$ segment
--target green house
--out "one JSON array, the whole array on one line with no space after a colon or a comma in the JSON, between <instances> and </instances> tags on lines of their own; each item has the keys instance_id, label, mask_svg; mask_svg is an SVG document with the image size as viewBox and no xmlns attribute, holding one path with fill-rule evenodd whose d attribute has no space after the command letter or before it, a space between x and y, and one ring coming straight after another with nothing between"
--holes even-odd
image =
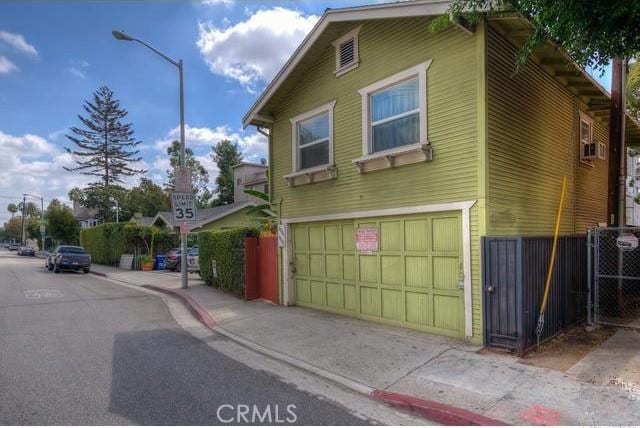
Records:
<instances>
[{"instance_id":1,"label":"green house","mask_svg":"<svg viewBox=\"0 0 640 428\"><path fill-rule=\"evenodd\" d=\"M448 1L417 1L328 10L243 118L245 126L254 125L269 133L270 197L279 206L283 244L280 268L281 302L462 338L478 343L482 341L481 240L483 236L552 235L563 175L568 177L568 189L561 230L563 234L585 233L587 228L606 221L609 94L552 43L538 49L521 71L514 74L515 56L532 28L528 22L515 14L489 18L472 28L457 24L437 33L428 30L431 19L448 11ZM626 131L629 144L640 141L640 128L628 119Z\"/></svg>"}]
</instances>

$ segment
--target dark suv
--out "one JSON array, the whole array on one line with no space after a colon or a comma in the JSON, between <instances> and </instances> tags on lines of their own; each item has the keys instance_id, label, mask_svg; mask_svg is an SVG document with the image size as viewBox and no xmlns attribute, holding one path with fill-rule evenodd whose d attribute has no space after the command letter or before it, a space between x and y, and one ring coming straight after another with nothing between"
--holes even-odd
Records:
<instances>
[{"instance_id":1,"label":"dark suv","mask_svg":"<svg viewBox=\"0 0 640 428\"><path fill-rule=\"evenodd\" d=\"M82 269L84 273L90 273L91 257L82 247L76 246L58 246L53 253L48 256L46 264L48 270L58 273L62 270L71 270L78 271Z\"/></svg>"}]
</instances>

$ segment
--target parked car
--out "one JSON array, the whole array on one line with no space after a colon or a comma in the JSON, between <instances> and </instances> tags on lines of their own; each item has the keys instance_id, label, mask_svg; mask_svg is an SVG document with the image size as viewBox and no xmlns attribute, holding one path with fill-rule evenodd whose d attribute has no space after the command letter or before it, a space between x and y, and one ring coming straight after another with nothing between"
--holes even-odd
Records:
<instances>
[{"instance_id":1,"label":"parked car","mask_svg":"<svg viewBox=\"0 0 640 428\"><path fill-rule=\"evenodd\" d=\"M189 250L187 254L187 258L188 272L194 272L199 273L199 246L195 246Z\"/></svg>"},{"instance_id":2,"label":"parked car","mask_svg":"<svg viewBox=\"0 0 640 428\"><path fill-rule=\"evenodd\" d=\"M175 271L179 270L179 266L181 261L181 248L173 248L166 253L166 269L171 271Z\"/></svg>"},{"instance_id":3,"label":"parked car","mask_svg":"<svg viewBox=\"0 0 640 428\"><path fill-rule=\"evenodd\" d=\"M11 251L16 251L18 250L20 246L17 244L13 244L9 245L8 249Z\"/></svg>"},{"instance_id":4,"label":"parked car","mask_svg":"<svg viewBox=\"0 0 640 428\"><path fill-rule=\"evenodd\" d=\"M48 257L46 263L48 270L58 273L62 270L70 270L79 271L81 268L85 274L90 272L91 258L84 248L77 246L58 246Z\"/></svg>"},{"instance_id":5,"label":"parked car","mask_svg":"<svg viewBox=\"0 0 640 428\"><path fill-rule=\"evenodd\" d=\"M33 248L28 246L21 246L17 251L17 255L24 256L35 256L35 252Z\"/></svg>"},{"instance_id":6,"label":"parked car","mask_svg":"<svg viewBox=\"0 0 640 428\"><path fill-rule=\"evenodd\" d=\"M181 272L181 255L182 253L180 248L172 248L166 255L166 269L173 271ZM196 246L189 249L188 248L187 257L188 272L199 272L199 248Z\"/></svg>"}]
</instances>

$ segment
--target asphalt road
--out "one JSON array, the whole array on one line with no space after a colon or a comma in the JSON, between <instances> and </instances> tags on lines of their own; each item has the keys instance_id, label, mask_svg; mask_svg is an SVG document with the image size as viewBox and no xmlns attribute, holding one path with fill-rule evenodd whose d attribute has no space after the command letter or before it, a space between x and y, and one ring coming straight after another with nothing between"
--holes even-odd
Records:
<instances>
[{"instance_id":1,"label":"asphalt road","mask_svg":"<svg viewBox=\"0 0 640 428\"><path fill-rule=\"evenodd\" d=\"M149 425L240 424L292 422L307 425L349 425L370 423L338 404L309 394L281 381L270 373L253 369L217 351L180 328L160 298L106 281L92 275L73 273L56 274L46 271L42 260L17 256L3 249L0 253L0 425L37 425L41 424L90 425L144 424Z\"/></svg>"}]
</instances>

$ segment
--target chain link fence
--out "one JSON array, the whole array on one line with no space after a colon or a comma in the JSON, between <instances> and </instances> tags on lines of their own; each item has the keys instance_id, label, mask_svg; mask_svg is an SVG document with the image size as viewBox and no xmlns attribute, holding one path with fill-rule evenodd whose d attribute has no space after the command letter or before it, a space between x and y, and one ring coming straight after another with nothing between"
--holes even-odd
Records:
<instances>
[{"instance_id":1,"label":"chain link fence","mask_svg":"<svg viewBox=\"0 0 640 428\"><path fill-rule=\"evenodd\" d=\"M640 227L612 228L595 228L590 231L590 245L593 252L592 286L591 301L593 317L593 321L598 324L640 328L640 248L638 244L640 240Z\"/></svg>"}]
</instances>

